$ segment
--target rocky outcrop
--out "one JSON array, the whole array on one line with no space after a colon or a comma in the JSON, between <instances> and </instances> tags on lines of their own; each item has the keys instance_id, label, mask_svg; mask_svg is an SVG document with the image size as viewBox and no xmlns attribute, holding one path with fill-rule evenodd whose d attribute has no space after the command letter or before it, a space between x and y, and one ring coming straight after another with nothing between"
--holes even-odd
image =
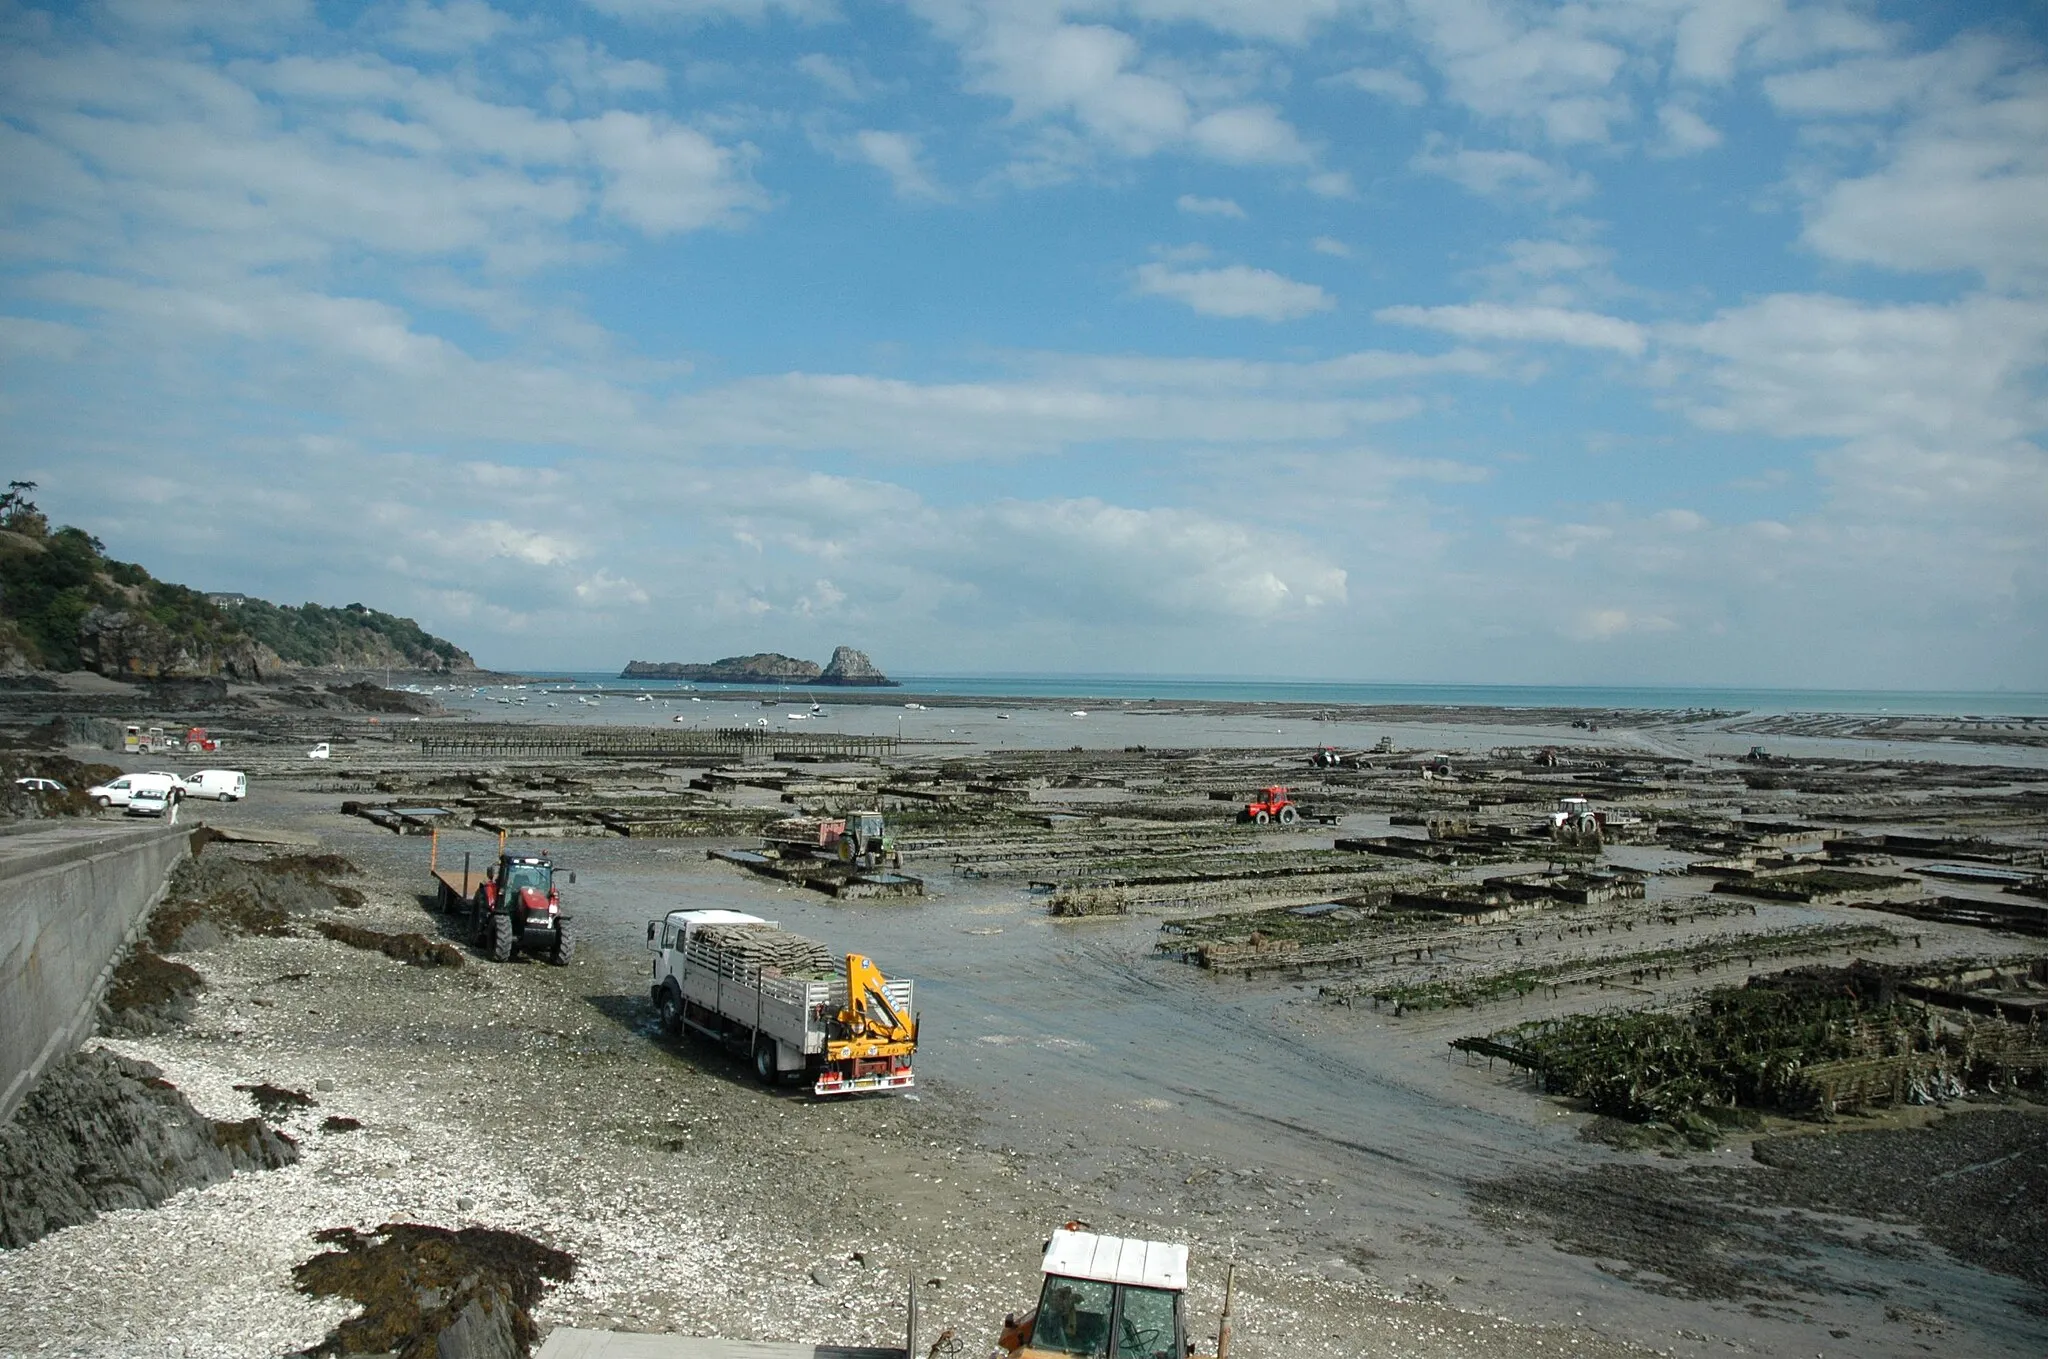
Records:
<instances>
[{"instance_id":1,"label":"rocky outcrop","mask_svg":"<svg viewBox=\"0 0 2048 1359\"><path fill-rule=\"evenodd\" d=\"M549 1281L566 1282L574 1277L576 1263L571 1255L514 1232L475 1226L453 1230L419 1223L387 1222L369 1234L344 1226L317 1232L315 1241L337 1248L312 1257L293 1270L297 1289L312 1296L355 1300L362 1308L301 1357L368 1354L437 1355L441 1359L525 1359L537 1337L532 1315Z\"/></svg>"},{"instance_id":2,"label":"rocky outcrop","mask_svg":"<svg viewBox=\"0 0 2048 1359\"><path fill-rule=\"evenodd\" d=\"M865 653L844 645L837 647L816 683L845 686L889 686L895 683L874 666Z\"/></svg>"},{"instance_id":3,"label":"rocky outcrop","mask_svg":"<svg viewBox=\"0 0 2048 1359\"><path fill-rule=\"evenodd\" d=\"M227 1179L238 1170L274 1169L298 1161L296 1145L255 1118L239 1122L204 1119L156 1067L101 1050L80 1053L52 1066L0 1133L0 1247L17 1248L113 1209L153 1207L181 1190Z\"/></svg>"},{"instance_id":4,"label":"rocky outcrop","mask_svg":"<svg viewBox=\"0 0 2048 1359\"><path fill-rule=\"evenodd\" d=\"M79 623L77 644L83 667L113 679L148 680L202 677L218 677L252 684L283 674L288 668L275 652L246 636L230 633L216 640L177 634L150 617L124 609L101 606L89 610Z\"/></svg>"},{"instance_id":5,"label":"rocky outcrop","mask_svg":"<svg viewBox=\"0 0 2048 1359\"><path fill-rule=\"evenodd\" d=\"M865 654L847 646L838 647L826 666L776 653L764 653L723 659L709 664L693 663L630 661L621 673L621 678L660 679L757 685L793 684L849 686L886 686L894 683L875 667Z\"/></svg>"},{"instance_id":6,"label":"rocky outcrop","mask_svg":"<svg viewBox=\"0 0 2048 1359\"><path fill-rule=\"evenodd\" d=\"M818 664L776 653L759 653L751 655L725 658L708 664L631 661L622 673L623 678L659 678L709 682L751 684L812 683L820 677L822 670Z\"/></svg>"}]
</instances>

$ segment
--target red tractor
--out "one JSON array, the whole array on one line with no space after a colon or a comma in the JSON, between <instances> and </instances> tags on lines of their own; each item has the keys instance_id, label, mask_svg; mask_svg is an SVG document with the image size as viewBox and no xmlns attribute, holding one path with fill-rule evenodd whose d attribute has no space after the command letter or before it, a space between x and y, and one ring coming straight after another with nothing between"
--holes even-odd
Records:
<instances>
[{"instance_id":1,"label":"red tractor","mask_svg":"<svg viewBox=\"0 0 2048 1359\"><path fill-rule=\"evenodd\" d=\"M481 875L472 875L467 854L460 874L429 865L437 884L440 908L451 913L467 910L472 939L498 962L508 961L516 951L565 967L573 958L573 939L566 927L570 917L562 913L555 866L546 854L515 854L501 850L496 862Z\"/></svg>"},{"instance_id":2,"label":"red tractor","mask_svg":"<svg viewBox=\"0 0 2048 1359\"><path fill-rule=\"evenodd\" d=\"M1281 786L1270 786L1244 808L1242 818L1246 821L1261 825L1277 822L1282 825L1293 825L1300 819L1296 805L1288 798L1288 789Z\"/></svg>"}]
</instances>

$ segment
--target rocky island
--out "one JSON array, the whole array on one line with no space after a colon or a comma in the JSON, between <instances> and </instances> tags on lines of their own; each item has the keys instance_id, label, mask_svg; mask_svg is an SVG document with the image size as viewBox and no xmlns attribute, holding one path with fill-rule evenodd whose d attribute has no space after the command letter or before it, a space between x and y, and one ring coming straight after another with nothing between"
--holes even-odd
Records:
<instances>
[{"instance_id":1,"label":"rocky island","mask_svg":"<svg viewBox=\"0 0 2048 1359\"><path fill-rule=\"evenodd\" d=\"M694 663L630 661L620 674L623 679L665 679L738 684L786 684L884 687L898 684L875 667L865 653L846 646L839 646L825 665L776 653L762 653L721 659L710 663Z\"/></svg>"}]
</instances>

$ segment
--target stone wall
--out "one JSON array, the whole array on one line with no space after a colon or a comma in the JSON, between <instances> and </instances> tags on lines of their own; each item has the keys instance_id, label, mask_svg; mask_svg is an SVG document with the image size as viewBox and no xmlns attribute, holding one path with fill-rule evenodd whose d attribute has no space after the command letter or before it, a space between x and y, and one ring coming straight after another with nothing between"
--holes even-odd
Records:
<instances>
[{"instance_id":1,"label":"stone wall","mask_svg":"<svg viewBox=\"0 0 2048 1359\"><path fill-rule=\"evenodd\" d=\"M97 1005L117 957L162 892L172 866L188 854L190 828L94 823L40 828L0 837L0 1124L10 1118L46 1067L73 1052L92 1030Z\"/></svg>"}]
</instances>

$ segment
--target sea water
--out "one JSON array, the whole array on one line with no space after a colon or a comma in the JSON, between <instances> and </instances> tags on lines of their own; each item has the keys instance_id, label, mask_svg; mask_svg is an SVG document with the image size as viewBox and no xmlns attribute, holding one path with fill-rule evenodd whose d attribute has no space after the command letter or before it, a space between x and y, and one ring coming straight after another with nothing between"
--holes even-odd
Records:
<instances>
[{"instance_id":1,"label":"sea water","mask_svg":"<svg viewBox=\"0 0 2048 1359\"><path fill-rule=\"evenodd\" d=\"M1825 690L1656 686L1585 686L1380 683L1104 674L951 674L898 676L900 688L888 691L912 701L919 695L1002 698L1054 698L1073 701L1270 702L1304 705L1387 705L1431 707L1633 709L1969 716L2048 717L2048 692ZM547 673L579 687L664 693L687 690L708 694L772 687L619 678L615 672L556 672ZM833 686L789 685L787 694L829 702Z\"/></svg>"}]
</instances>

